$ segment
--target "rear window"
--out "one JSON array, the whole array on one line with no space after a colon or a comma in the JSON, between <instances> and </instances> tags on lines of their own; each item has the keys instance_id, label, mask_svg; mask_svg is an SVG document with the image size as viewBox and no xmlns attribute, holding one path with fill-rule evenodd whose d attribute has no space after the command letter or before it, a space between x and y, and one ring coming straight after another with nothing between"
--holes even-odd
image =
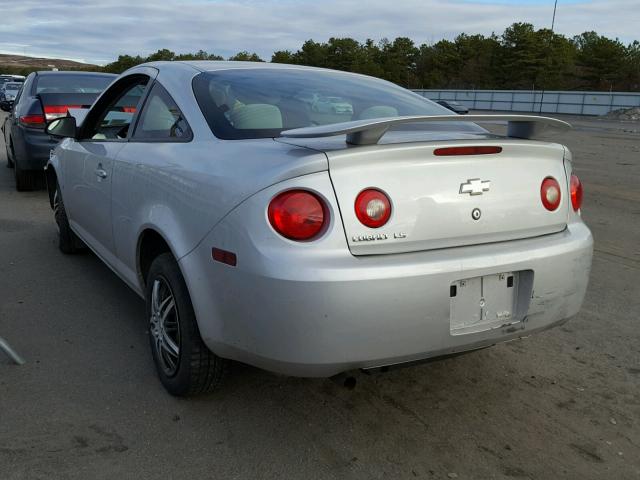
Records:
<instances>
[{"instance_id":1,"label":"rear window","mask_svg":"<svg viewBox=\"0 0 640 480\"><path fill-rule=\"evenodd\" d=\"M6 91L7 90L13 90L17 91L18 90L22 87L22 83L6 83L4 87Z\"/></svg>"},{"instance_id":2,"label":"rear window","mask_svg":"<svg viewBox=\"0 0 640 480\"><path fill-rule=\"evenodd\" d=\"M412 115L454 115L451 111L425 98L388 82L368 77L341 72L316 70L290 69L256 69L246 68L201 73L193 81L194 92L201 109L212 131L219 139L265 138L278 136L282 130L344 122L355 120Z\"/></svg>"},{"instance_id":3,"label":"rear window","mask_svg":"<svg viewBox=\"0 0 640 480\"><path fill-rule=\"evenodd\" d=\"M40 75L36 77L35 94L46 93L91 93L95 94L100 93L112 82L114 77L109 76L91 75L83 75L64 74L60 75Z\"/></svg>"}]
</instances>

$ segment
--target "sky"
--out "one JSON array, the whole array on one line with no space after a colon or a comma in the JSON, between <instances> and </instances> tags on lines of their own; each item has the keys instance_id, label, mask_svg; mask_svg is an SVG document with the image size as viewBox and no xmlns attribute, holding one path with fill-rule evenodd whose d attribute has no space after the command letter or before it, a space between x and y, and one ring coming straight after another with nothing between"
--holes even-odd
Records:
<instances>
[{"instance_id":1,"label":"sky","mask_svg":"<svg viewBox=\"0 0 640 480\"><path fill-rule=\"evenodd\" d=\"M0 52L69 59L100 64L111 62L120 54L147 55L161 48L167 48L177 53L193 52L201 49L227 57L243 50L257 53L267 61L275 50L297 50L306 39L325 41L332 37L351 37L357 40L408 37L418 44L436 42L443 38L451 40L461 33L478 34L500 33L513 22L528 22L539 28L551 27L554 0L215 0L0 0L0 10L3 20L0 24ZM558 0L555 31L570 36L591 30L627 43L640 38L640 0Z\"/></svg>"}]
</instances>

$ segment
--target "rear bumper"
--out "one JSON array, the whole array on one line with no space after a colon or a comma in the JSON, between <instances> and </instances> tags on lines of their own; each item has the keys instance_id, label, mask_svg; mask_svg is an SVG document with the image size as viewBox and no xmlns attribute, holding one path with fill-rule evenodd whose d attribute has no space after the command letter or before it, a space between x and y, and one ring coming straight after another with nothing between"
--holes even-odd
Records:
<instances>
[{"instance_id":1,"label":"rear bumper","mask_svg":"<svg viewBox=\"0 0 640 480\"><path fill-rule=\"evenodd\" d=\"M198 248L180 260L196 311L202 336L208 347L219 355L285 374L304 376L329 376L355 368L366 368L411 361L474 349L525 336L561 323L578 312L585 296L591 264L593 241L588 227L578 220L559 233L523 240L405 254L355 257L346 249L304 262L292 256L238 251L238 266L232 267L211 261L212 237L204 240ZM533 270L532 295L523 321L478 333L450 335L450 285L457 280L505 272Z\"/></svg>"},{"instance_id":2,"label":"rear bumper","mask_svg":"<svg viewBox=\"0 0 640 480\"><path fill-rule=\"evenodd\" d=\"M54 139L43 131L28 128L20 126L14 126L12 133L12 137L16 158L21 169L26 170L42 170L46 164L49 158L50 152L57 144L58 140Z\"/></svg>"}]
</instances>

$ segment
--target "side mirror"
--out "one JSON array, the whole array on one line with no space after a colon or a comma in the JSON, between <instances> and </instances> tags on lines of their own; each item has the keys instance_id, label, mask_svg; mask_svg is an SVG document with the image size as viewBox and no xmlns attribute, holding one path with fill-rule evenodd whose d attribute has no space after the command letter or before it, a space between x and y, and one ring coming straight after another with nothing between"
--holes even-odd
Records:
<instances>
[{"instance_id":1,"label":"side mirror","mask_svg":"<svg viewBox=\"0 0 640 480\"><path fill-rule=\"evenodd\" d=\"M10 112L11 110L11 105L10 103L6 101L2 101L1 103L0 101L0 109L1 109L6 112Z\"/></svg>"},{"instance_id":2,"label":"side mirror","mask_svg":"<svg viewBox=\"0 0 640 480\"><path fill-rule=\"evenodd\" d=\"M55 137L66 138L75 138L77 134L76 118L68 116L55 119L47 123L46 129L46 133L50 135Z\"/></svg>"}]
</instances>

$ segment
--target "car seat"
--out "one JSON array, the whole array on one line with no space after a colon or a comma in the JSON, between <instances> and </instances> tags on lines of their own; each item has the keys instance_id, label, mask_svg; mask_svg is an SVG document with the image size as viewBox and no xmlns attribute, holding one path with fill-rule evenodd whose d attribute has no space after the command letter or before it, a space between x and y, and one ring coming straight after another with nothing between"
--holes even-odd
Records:
<instances>
[{"instance_id":1,"label":"car seat","mask_svg":"<svg viewBox=\"0 0 640 480\"><path fill-rule=\"evenodd\" d=\"M230 113L230 119L235 129L279 129L283 128L282 114L279 108L273 105L267 104L248 104L246 105L241 105L234 109Z\"/></svg>"}]
</instances>

